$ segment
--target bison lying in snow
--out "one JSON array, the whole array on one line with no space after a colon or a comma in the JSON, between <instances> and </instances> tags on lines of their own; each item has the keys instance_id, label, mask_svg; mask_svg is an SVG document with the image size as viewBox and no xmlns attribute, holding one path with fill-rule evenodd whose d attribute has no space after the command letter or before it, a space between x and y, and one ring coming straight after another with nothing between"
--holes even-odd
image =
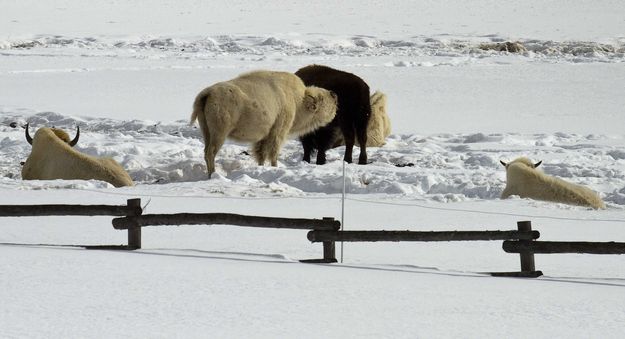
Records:
<instances>
[{"instance_id":1,"label":"bison lying in snow","mask_svg":"<svg viewBox=\"0 0 625 339\"><path fill-rule=\"evenodd\" d=\"M385 139L391 134L391 125L390 120L386 111L386 95L380 91L376 91L370 98L371 110L371 115L367 130L367 140L366 147L380 147L386 144L386 140ZM334 135L337 139L333 144L333 148L345 145L345 142L341 133L337 125ZM357 139L356 141L356 145L360 146Z\"/></svg>"},{"instance_id":2,"label":"bison lying in snow","mask_svg":"<svg viewBox=\"0 0 625 339\"><path fill-rule=\"evenodd\" d=\"M539 162L535 164L526 158L522 157L508 163L500 161L506 168L507 184L501 196L502 199L513 195L517 195L523 198L529 198L539 200L550 201L576 205L587 206L597 209L605 208L605 205L597 193L583 186L567 182L561 179L544 174L536 169L542 162Z\"/></svg>"},{"instance_id":3,"label":"bison lying in snow","mask_svg":"<svg viewBox=\"0 0 625 339\"><path fill-rule=\"evenodd\" d=\"M329 124L314 131L300 138L304 149L303 161L310 162L310 156L313 149L318 149L316 164L326 164L325 151L335 146L336 141L340 139L336 133L341 133L346 146L344 157L345 162L351 163L353 147L357 138L360 147L359 164L367 164L366 148L367 144L367 128L371 114L371 110L369 86L360 78L356 75L320 65L310 65L298 70L295 74L301 78L307 86L318 86L334 92L338 97L338 106L336 116Z\"/></svg>"},{"instance_id":4,"label":"bison lying in snow","mask_svg":"<svg viewBox=\"0 0 625 339\"><path fill-rule=\"evenodd\" d=\"M25 134L27 140L32 146L32 150L22 169L22 179L27 180L79 179L86 180L94 179L108 182L116 187L127 186L133 186L133 181L125 170L114 160L110 158L98 158L81 153L72 148L79 140L79 128L74 139L70 141L67 133L61 129L53 128L40 128L35 134L34 138L29 135L29 126L27 123Z\"/></svg>"},{"instance_id":5,"label":"bison lying in snow","mask_svg":"<svg viewBox=\"0 0 625 339\"><path fill-rule=\"evenodd\" d=\"M371 97L370 104L371 102L371 115L367 130L367 146L376 147L381 147L386 143L385 139L391 134L391 125L389 117L386 110L386 96L383 92L376 91Z\"/></svg>"},{"instance_id":6,"label":"bison lying in snow","mask_svg":"<svg viewBox=\"0 0 625 339\"><path fill-rule=\"evenodd\" d=\"M278 153L289 135L300 136L332 121L336 113L337 105L336 95L327 90L316 87L306 87L300 78L291 73L266 71L253 71L231 80L215 84L201 91L196 97L191 118L191 124L197 119L205 140L205 158L209 178L215 170L215 157L227 137L240 141L254 143L253 153L259 165L263 165L269 159L272 166L277 166Z\"/></svg>"}]
</instances>

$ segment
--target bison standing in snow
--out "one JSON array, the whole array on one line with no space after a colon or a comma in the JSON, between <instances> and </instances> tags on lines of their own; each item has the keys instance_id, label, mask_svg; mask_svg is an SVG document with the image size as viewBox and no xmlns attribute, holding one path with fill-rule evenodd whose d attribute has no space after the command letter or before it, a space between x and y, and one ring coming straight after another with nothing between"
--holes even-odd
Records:
<instances>
[{"instance_id":1,"label":"bison standing in snow","mask_svg":"<svg viewBox=\"0 0 625 339\"><path fill-rule=\"evenodd\" d=\"M507 184L501 196L502 199L507 198L512 195L517 195L523 198L529 198L539 200L550 201L576 205L587 206L597 209L602 209L606 206L597 193L583 186L567 182L561 179L547 175L536 169L542 162L534 163L524 157L520 157L511 162L507 163L500 161L506 168Z\"/></svg>"},{"instance_id":2,"label":"bison standing in snow","mask_svg":"<svg viewBox=\"0 0 625 339\"><path fill-rule=\"evenodd\" d=\"M346 146L344 157L345 162L351 163L353 148L356 138L360 147L359 164L367 164L367 129L371 114L370 93L369 87L366 82L356 75L320 65L310 65L298 70L295 74L301 78L307 86L318 86L334 92L338 97L338 106L336 116L330 123L300 138L304 149L303 161L310 162L310 157L313 149L317 149L317 164L326 164L325 151L335 146L336 141L340 139L339 133L341 134Z\"/></svg>"},{"instance_id":3,"label":"bison standing in snow","mask_svg":"<svg viewBox=\"0 0 625 339\"><path fill-rule=\"evenodd\" d=\"M108 182L116 187L127 186L133 186L133 181L125 170L113 158L98 158L81 153L72 148L78 141L80 133L79 128L74 139L70 141L69 136L65 131L57 128L40 128L32 138L29 132L29 126L27 123L25 133L26 139L32 146L32 150L21 171L23 180L47 180L62 179L69 180L76 179L87 180L94 179Z\"/></svg>"},{"instance_id":4,"label":"bison standing in snow","mask_svg":"<svg viewBox=\"0 0 625 339\"><path fill-rule=\"evenodd\" d=\"M253 71L231 80L215 84L201 91L194 101L191 123L198 120L205 142L205 158L209 178L215 170L215 156L227 138L239 141L254 143L253 153L259 165L263 165L269 159L272 166L277 166L278 153L289 135L300 136L328 123L335 117L337 106L337 96L328 90L316 87L306 87L300 78L291 73L270 71Z\"/></svg>"}]
</instances>

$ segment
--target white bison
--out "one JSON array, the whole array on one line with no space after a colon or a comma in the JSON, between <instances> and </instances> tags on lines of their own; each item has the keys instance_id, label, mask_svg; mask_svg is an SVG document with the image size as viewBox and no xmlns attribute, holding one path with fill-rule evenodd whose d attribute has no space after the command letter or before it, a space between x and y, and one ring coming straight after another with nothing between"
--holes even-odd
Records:
<instances>
[{"instance_id":1,"label":"white bison","mask_svg":"<svg viewBox=\"0 0 625 339\"><path fill-rule=\"evenodd\" d=\"M117 187L126 186L133 186L133 181L125 170L114 160L110 158L98 158L81 153L72 148L78 141L80 133L79 128L74 139L70 141L69 136L65 131L57 128L40 128L35 134L34 138L29 135L29 126L27 123L25 133L27 141L32 145L32 150L21 171L23 180L46 180L63 179L67 180L76 179L88 180L92 179L105 181Z\"/></svg>"},{"instance_id":2,"label":"white bison","mask_svg":"<svg viewBox=\"0 0 625 339\"><path fill-rule=\"evenodd\" d=\"M335 94L327 90L312 86L307 88L299 77L291 73L270 71L254 71L239 76L231 80L215 84L201 91L194 101L191 123L198 121L205 141L205 159L209 178L215 170L215 156L227 138L238 141L254 143L253 152L259 165L263 165L268 159L272 166L277 166L278 153L288 136L299 136L307 133L330 122L336 114L337 99Z\"/></svg>"},{"instance_id":3,"label":"white bison","mask_svg":"<svg viewBox=\"0 0 625 339\"><path fill-rule=\"evenodd\" d=\"M589 206L596 209L605 208L605 205L597 193L583 186L567 182L556 177L549 176L536 169L542 162L534 163L524 157L520 157L511 162L507 163L500 161L506 168L507 184L501 196L502 200L512 195L517 195L523 198L529 198L539 200L550 201L583 206Z\"/></svg>"}]
</instances>

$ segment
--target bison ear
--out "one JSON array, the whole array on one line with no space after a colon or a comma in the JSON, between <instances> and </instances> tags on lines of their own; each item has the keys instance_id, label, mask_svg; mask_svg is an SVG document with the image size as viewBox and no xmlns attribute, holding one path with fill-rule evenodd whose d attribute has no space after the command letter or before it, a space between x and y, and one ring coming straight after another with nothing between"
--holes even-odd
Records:
<instances>
[{"instance_id":1,"label":"bison ear","mask_svg":"<svg viewBox=\"0 0 625 339\"><path fill-rule=\"evenodd\" d=\"M307 94L306 94L304 98L304 107L305 107L307 111L314 112L317 110L317 100L313 95Z\"/></svg>"},{"instance_id":2,"label":"bison ear","mask_svg":"<svg viewBox=\"0 0 625 339\"><path fill-rule=\"evenodd\" d=\"M504 161L500 160L500 163L505 167L507 167L507 165Z\"/></svg>"},{"instance_id":3,"label":"bison ear","mask_svg":"<svg viewBox=\"0 0 625 339\"><path fill-rule=\"evenodd\" d=\"M534 164L534 168L537 168L542 162L542 160Z\"/></svg>"}]
</instances>

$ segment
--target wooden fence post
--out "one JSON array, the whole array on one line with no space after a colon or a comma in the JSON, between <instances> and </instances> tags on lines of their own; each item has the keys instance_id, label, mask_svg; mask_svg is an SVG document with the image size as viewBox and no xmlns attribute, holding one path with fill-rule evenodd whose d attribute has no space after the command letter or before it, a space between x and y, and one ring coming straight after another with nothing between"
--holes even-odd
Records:
<instances>
[{"instance_id":1,"label":"wooden fence post","mask_svg":"<svg viewBox=\"0 0 625 339\"><path fill-rule=\"evenodd\" d=\"M141 248L141 227L134 227L128 228L128 248L132 250ZM137 216L142 214L141 205L141 199L128 199L127 202L128 207L134 212L130 212L127 217ZM134 211L138 211L138 213Z\"/></svg>"},{"instance_id":2,"label":"wooden fence post","mask_svg":"<svg viewBox=\"0 0 625 339\"><path fill-rule=\"evenodd\" d=\"M337 262L336 258L335 249L335 241L324 241L323 244L323 258L325 262ZM334 220L334 218L330 217L324 217L323 220Z\"/></svg>"},{"instance_id":3,"label":"wooden fence post","mask_svg":"<svg viewBox=\"0 0 625 339\"><path fill-rule=\"evenodd\" d=\"M535 271L535 261L533 252L521 252L520 254L521 272L531 272ZM525 231L529 232L532 230L531 221L518 221L517 226L519 231ZM519 240L519 242L528 242L528 240L523 240Z\"/></svg>"}]
</instances>

